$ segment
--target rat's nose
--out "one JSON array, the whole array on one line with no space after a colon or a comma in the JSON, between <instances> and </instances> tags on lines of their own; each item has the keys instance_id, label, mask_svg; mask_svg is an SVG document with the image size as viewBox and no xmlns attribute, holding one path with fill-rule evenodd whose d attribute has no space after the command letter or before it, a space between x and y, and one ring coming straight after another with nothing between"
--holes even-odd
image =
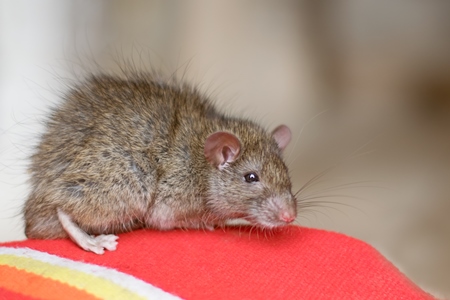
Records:
<instances>
[{"instance_id":1,"label":"rat's nose","mask_svg":"<svg viewBox=\"0 0 450 300\"><path fill-rule=\"evenodd\" d=\"M289 223L293 222L295 220L295 216L290 213L286 211L285 211L280 214L280 220L285 221L283 222Z\"/></svg>"}]
</instances>

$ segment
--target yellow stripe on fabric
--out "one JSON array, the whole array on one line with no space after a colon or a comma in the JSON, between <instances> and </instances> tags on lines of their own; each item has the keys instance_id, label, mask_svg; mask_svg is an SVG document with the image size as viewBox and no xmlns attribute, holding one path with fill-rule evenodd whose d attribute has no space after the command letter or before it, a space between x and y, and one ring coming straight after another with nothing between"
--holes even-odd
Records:
<instances>
[{"instance_id":1,"label":"yellow stripe on fabric","mask_svg":"<svg viewBox=\"0 0 450 300\"><path fill-rule=\"evenodd\" d=\"M102 278L76 270L51 264L34 259L16 255L6 254L0 254L0 264L11 266L20 269L65 283L69 285L85 291L100 298L107 299L146 299L139 295L106 279Z\"/></svg>"}]
</instances>

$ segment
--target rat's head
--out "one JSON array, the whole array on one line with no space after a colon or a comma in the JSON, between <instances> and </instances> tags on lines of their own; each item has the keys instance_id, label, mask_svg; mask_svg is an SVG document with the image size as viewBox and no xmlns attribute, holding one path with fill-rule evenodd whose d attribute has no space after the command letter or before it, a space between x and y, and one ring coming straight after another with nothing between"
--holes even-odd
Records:
<instances>
[{"instance_id":1,"label":"rat's head","mask_svg":"<svg viewBox=\"0 0 450 300\"><path fill-rule=\"evenodd\" d=\"M281 157L282 152L291 140L291 132L287 126L280 125L269 135L257 127L249 126L237 133L237 135L223 131L216 132L208 136L204 145L204 153L207 161L211 164L212 173L209 179L209 194L208 205L215 215L225 219L244 218L253 224L268 228L272 228L289 224L296 219L296 201L291 191L291 183L286 166Z\"/></svg>"}]
</instances>

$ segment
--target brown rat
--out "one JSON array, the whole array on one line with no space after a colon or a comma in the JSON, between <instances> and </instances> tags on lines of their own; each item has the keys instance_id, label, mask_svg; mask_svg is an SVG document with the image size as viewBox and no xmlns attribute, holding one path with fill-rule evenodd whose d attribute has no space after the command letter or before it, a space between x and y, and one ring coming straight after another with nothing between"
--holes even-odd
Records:
<instances>
[{"instance_id":1,"label":"brown rat","mask_svg":"<svg viewBox=\"0 0 450 300\"><path fill-rule=\"evenodd\" d=\"M148 74L124 79L103 75L92 77L69 92L60 106L54 109L46 124L46 130L33 156L30 169L32 189L24 208L26 227L25 231L28 238L49 239L69 237L85 250L101 254L106 250L115 250L117 243L115 234L140 228L152 228L166 230L177 228L211 228L225 224L227 220L242 218L257 226L272 228L292 223L296 216L296 201L291 191L291 183L286 165L280 156L292 137L288 127L281 125L270 134L251 121L225 116L219 113L205 97L187 85L162 83Z\"/></svg>"}]
</instances>

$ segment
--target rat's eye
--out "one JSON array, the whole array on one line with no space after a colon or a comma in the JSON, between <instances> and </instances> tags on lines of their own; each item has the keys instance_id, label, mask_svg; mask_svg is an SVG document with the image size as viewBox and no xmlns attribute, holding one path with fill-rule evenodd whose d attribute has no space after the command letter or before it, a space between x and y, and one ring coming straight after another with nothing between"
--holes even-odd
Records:
<instances>
[{"instance_id":1,"label":"rat's eye","mask_svg":"<svg viewBox=\"0 0 450 300\"><path fill-rule=\"evenodd\" d=\"M259 178L257 174L255 173L249 173L244 176L245 180L247 183L258 182L259 180Z\"/></svg>"}]
</instances>

